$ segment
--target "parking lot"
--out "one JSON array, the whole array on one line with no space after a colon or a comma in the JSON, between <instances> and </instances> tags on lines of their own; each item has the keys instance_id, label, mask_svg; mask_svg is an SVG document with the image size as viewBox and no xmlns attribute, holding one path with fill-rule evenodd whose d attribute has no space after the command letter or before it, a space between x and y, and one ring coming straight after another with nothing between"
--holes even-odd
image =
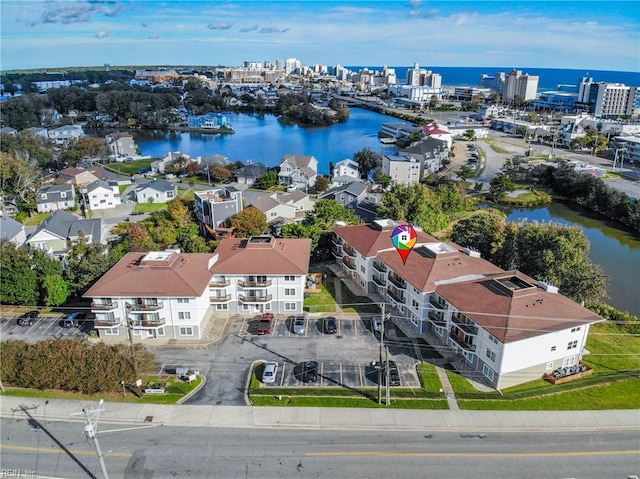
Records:
<instances>
[{"instance_id":1,"label":"parking lot","mask_svg":"<svg viewBox=\"0 0 640 479\"><path fill-rule=\"evenodd\" d=\"M266 387L378 387L378 370L371 366L371 361L379 360L380 348L379 338L373 334L370 317L361 318L357 317L342 318L336 317L337 333L324 333L323 318L307 317L303 334L294 334L292 325L293 317L273 319L270 334L260 335L256 334L259 317L238 319L235 328L239 336L272 354L265 354L265 359L279 363L275 382ZM413 350L413 343L399 344L395 341L390 343L390 359L394 359L398 365L401 387L421 387L415 365L419 362L410 354ZM302 379L302 361L318 361L318 378L317 382L305 383ZM285 350L290 351L297 346L292 354L282 354Z\"/></svg>"},{"instance_id":2,"label":"parking lot","mask_svg":"<svg viewBox=\"0 0 640 479\"><path fill-rule=\"evenodd\" d=\"M77 327L66 328L62 327L63 320L61 316L45 316L33 319L31 326L20 326L18 323L19 316L5 316L0 319L0 335L4 341L11 339L32 342L47 339L85 339L92 323L81 324Z\"/></svg>"}]
</instances>

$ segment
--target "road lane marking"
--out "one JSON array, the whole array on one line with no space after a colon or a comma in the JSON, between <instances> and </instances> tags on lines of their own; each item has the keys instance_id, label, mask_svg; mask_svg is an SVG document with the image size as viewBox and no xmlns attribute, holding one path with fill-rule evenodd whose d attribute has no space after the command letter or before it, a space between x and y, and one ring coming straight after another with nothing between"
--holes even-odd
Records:
<instances>
[{"instance_id":1,"label":"road lane marking","mask_svg":"<svg viewBox=\"0 0 640 479\"><path fill-rule=\"evenodd\" d=\"M20 451L35 452L41 453L62 454L84 455L91 456L95 456L95 450L90 451L76 450L69 450L23 446L16 446L3 444L0 445L0 449ZM133 453L117 452L103 452L103 456L114 457L133 457Z\"/></svg>"},{"instance_id":2,"label":"road lane marking","mask_svg":"<svg viewBox=\"0 0 640 479\"><path fill-rule=\"evenodd\" d=\"M636 455L640 454L640 450L621 450L619 451L599 451L551 452L529 453L494 453L450 452L399 452L381 451L325 452L316 452L304 453L308 457L348 457L371 456L421 457L477 457L492 458L515 457L570 457L614 455Z\"/></svg>"}]
</instances>

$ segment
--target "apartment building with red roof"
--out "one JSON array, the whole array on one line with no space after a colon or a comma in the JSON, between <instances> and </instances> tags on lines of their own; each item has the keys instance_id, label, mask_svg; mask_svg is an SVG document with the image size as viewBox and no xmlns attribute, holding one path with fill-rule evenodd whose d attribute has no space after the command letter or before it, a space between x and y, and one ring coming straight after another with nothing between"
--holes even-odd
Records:
<instances>
[{"instance_id":1,"label":"apartment building with red roof","mask_svg":"<svg viewBox=\"0 0 640 479\"><path fill-rule=\"evenodd\" d=\"M380 220L368 225L338 227L334 229L334 257L345 273L372 296L379 298L391 307L394 321L412 336L435 339L438 346L446 350L450 362L464 361L466 367L475 371L497 390L536 379L557 368L575 365L581 360L591 324L602 321L601 317L559 293L556 287L529 277L517 271L505 271L480 257L477 252L450 242L442 242L418 230L416 243L405 264L391 242L391 233L400 223L390 220Z\"/></svg>"}]
</instances>

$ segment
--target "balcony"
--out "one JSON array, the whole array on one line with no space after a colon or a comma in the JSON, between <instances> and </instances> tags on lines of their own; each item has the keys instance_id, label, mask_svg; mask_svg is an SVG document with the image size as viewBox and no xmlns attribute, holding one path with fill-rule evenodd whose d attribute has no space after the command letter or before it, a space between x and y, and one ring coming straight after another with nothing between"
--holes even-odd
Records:
<instances>
[{"instance_id":1,"label":"balcony","mask_svg":"<svg viewBox=\"0 0 640 479\"><path fill-rule=\"evenodd\" d=\"M141 328L152 329L159 328L165 326L166 322L164 318L143 318L141 319L132 319L130 322L131 327L136 328Z\"/></svg>"},{"instance_id":2,"label":"balcony","mask_svg":"<svg viewBox=\"0 0 640 479\"><path fill-rule=\"evenodd\" d=\"M443 314L444 313L432 310L428 312L428 316L429 320L438 326L442 327L446 327L446 321L443 316Z\"/></svg>"},{"instance_id":3,"label":"balcony","mask_svg":"<svg viewBox=\"0 0 640 479\"><path fill-rule=\"evenodd\" d=\"M245 303L263 303L268 302L272 300L272 296L271 294L263 296L247 296L240 294L238 296L239 300Z\"/></svg>"},{"instance_id":4,"label":"balcony","mask_svg":"<svg viewBox=\"0 0 640 479\"><path fill-rule=\"evenodd\" d=\"M333 247L332 248L332 254L337 258L342 258L344 255L344 253L342 249L342 246L335 246Z\"/></svg>"},{"instance_id":5,"label":"balcony","mask_svg":"<svg viewBox=\"0 0 640 479\"><path fill-rule=\"evenodd\" d=\"M344 257L343 259L342 257L342 262L345 267L351 270L356 270L356 268L355 261L348 257Z\"/></svg>"},{"instance_id":6,"label":"balcony","mask_svg":"<svg viewBox=\"0 0 640 479\"><path fill-rule=\"evenodd\" d=\"M457 315L453 315L452 320L455 326L460 329L466 334L473 335L478 335L478 327L467 323L460 319Z\"/></svg>"},{"instance_id":7,"label":"balcony","mask_svg":"<svg viewBox=\"0 0 640 479\"><path fill-rule=\"evenodd\" d=\"M472 344L468 344L453 331L451 331L449 335L450 338L454 340L455 343L464 349L468 351L475 352L476 350L476 346Z\"/></svg>"},{"instance_id":8,"label":"balcony","mask_svg":"<svg viewBox=\"0 0 640 479\"><path fill-rule=\"evenodd\" d=\"M388 288L387 291L389 296L393 301L402 306L404 306L404 298L398 293L393 291L392 289Z\"/></svg>"},{"instance_id":9,"label":"balcony","mask_svg":"<svg viewBox=\"0 0 640 479\"><path fill-rule=\"evenodd\" d=\"M131 312L135 312L156 311L160 310L164 308L163 302L156 302L152 303L131 303Z\"/></svg>"},{"instance_id":10,"label":"balcony","mask_svg":"<svg viewBox=\"0 0 640 479\"><path fill-rule=\"evenodd\" d=\"M217 296L210 296L210 303L220 303L227 302L231 300L231 296L232 295L228 294L227 295Z\"/></svg>"},{"instance_id":11,"label":"balcony","mask_svg":"<svg viewBox=\"0 0 640 479\"><path fill-rule=\"evenodd\" d=\"M110 301L108 302L99 303L97 302L92 302L90 306L92 310L96 310L105 311L116 309L118 306L118 302Z\"/></svg>"},{"instance_id":12,"label":"balcony","mask_svg":"<svg viewBox=\"0 0 640 479\"><path fill-rule=\"evenodd\" d=\"M209 286L211 288L221 288L226 287L230 285L230 280L218 280L214 279L210 281Z\"/></svg>"},{"instance_id":13,"label":"balcony","mask_svg":"<svg viewBox=\"0 0 640 479\"><path fill-rule=\"evenodd\" d=\"M437 309L442 310L446 309L446 307L445 305L440 303L434 298L430 297L429 300L430 305Z\"/></svg>"},{"instance_id":14,"label":"balcony","mask_svg":"<svg viewBox=\"0 0 640 479\"><path fill-rule=\"evenodd\" d=\"M387 267L383 264L374 261L373 264L374 269L382 273L387 273Z\"/></svg>"},{"instance_id":15,"label":"balcony","mask_svg":"<svg viewBox=\"0 0 640 479\"><path fill-rule=\"evenodd\" d=\"M101 318L97 317L94 320L94 327L97 328L111 328L119 326L121 323L121 319L119 318L99 319Z\"/></svg>"},{"instance_id":16,"label":"balcony","mask_svg":"<svg viewBox=\"0 0 640 479\"><path fill-rule=\"evenodd\" d=\"M396 286L401 289L405 289L406 287L406 282L401 277L394 273L389 272L388 279Z\"/></svg>"},{"instance_id":17,"label":"balcony","mask_svg":"<svg viewBox=\"0 0 640 479\"><path fill-rule=\"evenodd\" d=\"M373 277L373 281L378 285L381 286L386 287L386 278L385 280L384 276L378 276L374 275Z\"/></svg>"},{"instance_id":18,"label":"balcony","mask_svg":"<svg viewBox=\"0 0 640 479\"><path fill-rule=\"evenodd\" d=\"M272 285L272 280L265 280L261 281L255 280L247 281L243 280L239 280L238 283L239 286L245 288L261 288L268 287Z\"/></svg>"},{"instance_id":19,"label":"balcony","mask_svg":"<svg viewBox=\"0 0 640 479\"><path fill-rule=\"evenodd\" d=\"M357 256L357 252L351 246L345 245L344 244L343 249L344 253L348 256L355 259Z\"/></svg>"}]
</instances>

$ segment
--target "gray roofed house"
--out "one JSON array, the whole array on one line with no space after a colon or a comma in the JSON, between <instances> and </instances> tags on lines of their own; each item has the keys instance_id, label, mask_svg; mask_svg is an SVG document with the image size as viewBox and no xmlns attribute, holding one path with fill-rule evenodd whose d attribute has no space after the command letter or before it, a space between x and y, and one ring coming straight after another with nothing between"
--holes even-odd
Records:
<instances>
[{"instance_id":1,"label":"gray roofed house","mask_svg":"<svg viewBox=\"0 0 640 479\"><path fill-rule=\"evenodd\" d=\"M55 257L63 257L66 253L67 245L68 241L77 241L81 233L87 238L90 243L97 244L106 244L107 230L102 219L81 219L75 215L62 210L58 210L40 224L26 242L30 246L42 250Z\"/></svg>"},{"instance_id":2,"label":"gray roofed house","mask_svg":"<svg viewBox=\"0 0 640 479\"><path fill-rule=\"evenodd\" d=\"M312 210L314 203L307 194L297 189L296 191L285 194L272 193L261 196L252 201L251 205L264 213L268 223L281 222L301 221L305 216L306 212Z\"/></svg>"},{"instance_id":3,"label":"gray roofed house","mask_svg":"<svg viewBox=\"0 0 640 479\"><path fill-rule=\"evenodd\" d=\"M36 199L37 211L40 213L72 208L76 206L75 199L75 188L73 184L69 183L53 185L37 190Z\"/></svg>"},{"instance_id":4,"label":"gray roofed house","mask_svg":"<svg viewBox=\"0 0 640 479\"><path fill-rule=\"evenodd\" d=\"M0 219L0 238L5 239L12 242L18 246L23 245L26 240L26 235L25 228L24 224L10 218L3 216Z\"/></svg>"},{"instance_id":5,"label":"gray roofed house","mask_svg":"<svg viewBox=\"0 0 640 479\"><path fill-rule=\"evenodd\" d=\"M170 200L176 198L178 193L176 184L163 179L157 179L148 183L139 185L135 190L136 200L139 203L153 202L154 203L165 203Z\"/></svg>"},{"instance_id":6,"label":"gray roofed house","mask_svg":"<svg viewBox=\"0 0 640 479\"><path fill-rule=\"evenodd\" d=\"M437 172L442 166L442 161L448 156L449 150L447 142L443 140L432 137L427 137L426 139L416 142L409 146L400 150L398 155L415 159L421 162L421 171L423 175Z\"/></svg>"},{"instance_id":7,"label":"gray roofed house","mask_svg":"<svg viewBox=\"0 0 640 479\"><path fill-rule=\"evenodd\" d=\"M253 164L249 164L235 171L234 174L237 178L237 182L241 184L251 185L255 184L259 177L265 174L269 169L268 167L261 163L257 163Z\"/></svg>"},{"instance_id":8,"label":"gray roofed house","mask_svg":"<svg viewBox=\"0 0 640 479\"><path fill-rule=\"evenodd\" d=\"M23 130L20 132L29 134L33 136L37 136L41 137L45 139L48 139L48 132L46 128L38 127L31 127Z\"/></svg>"},{"instance_id":9,"label":"gray roofed house","mask_svg":"<svg viewBox=\"0 0 640 479\"><path fill-rule=\"evenodd\" d=\"M377 212L377 205L379 201L379 195L369 192L366 184L361 181L355 181L330 190L318 197L318 200L323 199L332 199L344 206L345 208L353 210L359 218L369 221L375 219Z\"/></svg>"},{"instance_id":10,"label":"gray roofed house","mask_svg":"<svg viewBox=\"0 0 640 479\"><path fill-rule=\"evenodd\" d=\"M87 186L87 196L89 204L89 208L93 211L114 208L121 203L118 184L114 181L96 180Z\"/></svg>"},{"instance_id":11,"label":"gray roofed house","mask_svg":"<svg viewBox=\"0 0 640 479\"><path fill-rule=\"evenodd\" d=\"M280 170L278 176L279 181L284 184L298 189L305 190L310 187L314 187L317 175L317 160L314 156L294 155L288 155L285 156L280 165Z\"/></svg>"},{"instance_id":12,"label":"gray roofed house","mask_svg":"<svg viewBox=\"0 0 640 479\"><path fill-rule=\"evenodd\" d=\"M10 127L6 126L1 128L0 129L0 133L13 135L17 134L18 130L15 130L17 129Z\"/></svg>"}]
</instances>

